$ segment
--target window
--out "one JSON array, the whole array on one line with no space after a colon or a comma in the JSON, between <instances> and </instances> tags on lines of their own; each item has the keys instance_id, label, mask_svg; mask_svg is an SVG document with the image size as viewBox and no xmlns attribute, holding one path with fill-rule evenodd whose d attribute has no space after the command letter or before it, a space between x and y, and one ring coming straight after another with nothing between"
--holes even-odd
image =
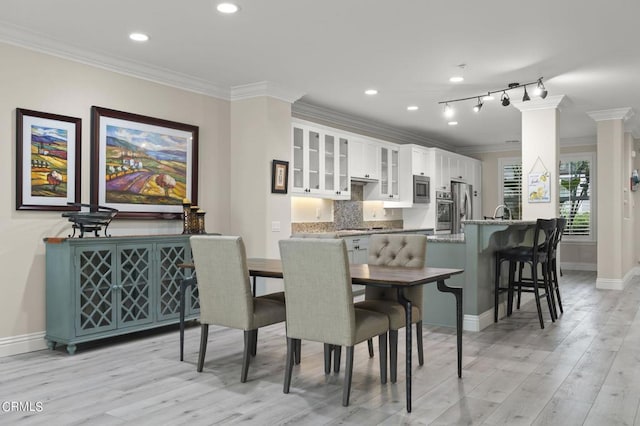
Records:
<instances>
[{"instance_id":1,"label":"window","mask_svg":"<svg viewBox=\"0 0 640 426\"><path fill-rule=\"evenodd\" d=\"M500 192L501 203L507 206L511 212L512 219L520 220L522 217L521 209L522 203L522 167L520 158L502 158L499 162L500 183L501 193Z\"/></svg>"},{"instance_id":2,"label":"window","mask_svg":"<svg viewBox=\"0 0 640 426\"><path fill-rule=\"evenodd\" d=\"M559 203L560 215L568 219L564 235L576 239L584 239L593 240L595 236L594 228L595 220L593 213L593 186L594 158L593 154L575 155L567 156L561 156L559 171Z\"/></svg>"},{"instance_id":3,"label":"window","mask_svg":"<svg viewBox=\"0 0 640 426\"><path fill-rule=\"evenodd\" d=\"M559 206L560 216L567 218L568 222L564 235L568 240L595 240L595 225L596 221L594 211L595 204L594 193L595 154L591 153L575 154L561 156L559 170ZM520 158L501 158L499 162L499 174L501 191L500 195L502 204L506 205L511 210L513 219L521 219L522 193L522 167Z\"/></svg>"}]
</instances>

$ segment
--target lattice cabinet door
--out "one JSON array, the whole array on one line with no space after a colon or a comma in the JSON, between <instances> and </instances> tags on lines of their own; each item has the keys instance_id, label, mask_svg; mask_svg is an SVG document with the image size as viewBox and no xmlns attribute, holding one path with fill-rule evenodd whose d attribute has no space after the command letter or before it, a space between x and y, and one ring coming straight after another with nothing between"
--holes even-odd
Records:
<instances>
[{"instance_id":1,"label":"lattice cabinet door","mask_svg":"<svg viewBox=\"0 0 640 426\"><path fill-rule=\"evenodd\" d=\"M177 267L181 263L187 263L191 260L189 246L188 242L175 242L177 243L158 244L157 249L159 258L158 261L159 284L157 305L158 321L173 319L179 318L179 306L180 294L179 287L187 272L182 268Z\"/></svg>"},{"instance_id":2,"label":"lattice cabinet door","mask_svg":"<svg viewBox=\"0 0 640 426\"><path fill-rule=\"evenodd\" d=\"M185 296L186 302L187 300L186 307L186 316L195 316L199 315L200 310L198 289L196 285L187 289L187 293ZM194 276L196 271L193 271Z\"/></svg>"},{"instance_id":3,"label":"lattice cabinet door","mask_svg":"<svg viewBox=\"0 0 640 426\"><path fill-rule=\"evenodd\" d=\"M152 244L144 245L136 244L134 245L118 245L117 252L118 259L117 302L117 319L119 327L133 326L153 322L151 273L152 255Z\"/></svg>"},{"instance_id":4,"label":"lattice cabinet door","mask_svg":"<svg viewBox=\"0 0 640 426\"><path fill-rule=\"evenodd\" d=\"M75 265L77 289L76 298L76 332L77 336L113 330L117 327L116 310L116 295L117 287L115 277L116 269L115 265L116 255L114 246L104 245L106 246L76 247Z\"/></svg>"}]
</instances>

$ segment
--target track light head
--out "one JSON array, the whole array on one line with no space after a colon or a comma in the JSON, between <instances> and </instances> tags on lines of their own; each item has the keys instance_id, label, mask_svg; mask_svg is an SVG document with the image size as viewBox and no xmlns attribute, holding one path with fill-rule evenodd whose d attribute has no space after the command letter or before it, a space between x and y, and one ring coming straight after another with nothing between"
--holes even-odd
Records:
<instances>
[{"instance_id":1,"label":"track light head","mask_svg":"<svg viewBox=\"0 0 640 426\"><path fill-rule=\"evenodd\" d=\"M478 96L478 103L473 107L473 111L477 113L478 112L480 111L483 105L483 103Z\"/></svg>"},{"instance_id":2,"label":"track light head","mask_svg":"<svg viewBox=\"0 0 640 426\"><path fill-rule=\"evenodd\" d=\"M539 95L542 99L545 99L546 98L548 93L543 83L542 84L542 79L541 77L538 81L537 85L537 89L536 89Z\"/></svg>"},{"instance_id":3,"label":"track light head","mask_svg":"<svg viewBox=\"0 0 640 426\"><path fill-rule=\"evenodd\" d=\"M510 105L510 99L506 91L504 91L501 97L501 102L504 107L505 105L505 107Z\"/></svg>"},{"instance_id":4,"label":"track light head","mask_svg":"<svg viewBox=\"0 0 640 426\"><path fill-rule=\"evenodd\" d=\"M524 87L524 95L522 99L523 102L530 101L530 99L529 95L527 91L526 84Z\"/></svg>"},{"instance_id":5,"label":"track light head","mask_svg":"<svg viewBox=\"0 0 640 426\"><path fill-rule=\"evenodd\" d=\"M449 118L453 117L454 113L454 109L446 103L444 109L444 113L445 117Z\"/></svg>"}]
</instances>

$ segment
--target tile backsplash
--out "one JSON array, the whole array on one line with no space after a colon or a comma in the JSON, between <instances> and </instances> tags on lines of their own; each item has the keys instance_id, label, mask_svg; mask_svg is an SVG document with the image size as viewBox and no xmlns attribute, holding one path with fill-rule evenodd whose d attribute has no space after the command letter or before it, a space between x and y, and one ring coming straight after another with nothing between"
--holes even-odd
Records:
<instances>
[{"instance_id":1,"label":"tile backsplash","mask_svg":"<svg viewBox=\"0 0 640 426\"><path fill-rule=\"evenodd\" d=\"M351 184L351 200L333 202L333 222L314 222L292 223L292 233L307 232L330 232L345 229L353 229L377 227L398 229L403 227L403 220L364 221L363 216L363 185Z\"/></svg>"}]
</instances>

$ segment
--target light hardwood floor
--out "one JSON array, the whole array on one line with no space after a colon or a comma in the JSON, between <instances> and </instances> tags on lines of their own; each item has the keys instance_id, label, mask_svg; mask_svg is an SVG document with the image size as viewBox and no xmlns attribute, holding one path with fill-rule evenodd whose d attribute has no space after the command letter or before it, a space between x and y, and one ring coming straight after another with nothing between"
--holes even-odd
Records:
<instances>
[{"instance_id":1,"label":"light hardwood floor","mask_svg":"<svg viewBox=\"0 0 640 426\"><path fill-rule=\"evenodd\" d=\"M356 348L350 407L341 407L341 390L343 374L324 376L321 344L302 342L302 363L294 369L290 395L282 394L285 348L284 325L271 326L260 331L257 356L252 361L248 383L240 383L242 332L211 326L204 372L196 373L199 327L187 328L184 363L178 360L178 331L173 328L164 332L79 347L77 354L69 357L62 349L35 352L0 359L0 400L42 402L42 412L0 412L0 424L79 424L178 424L201 425L236 423L263 425L278 424L315 424L554 425L640 425L640 276L624 291L596 291L594 273L567 271L560 282L566 311L554 325L547 318L545 330L540 330L532 301L508 318L478 333L464 332L463 379L456 378L455 331L445 328L425 327L425 365L419 368L414 360L413 383L413 413L405 411L403 332L399 344L399 381L380 386L376 358L369 360L365 343Z\"/></svg>"}]
</instances>

